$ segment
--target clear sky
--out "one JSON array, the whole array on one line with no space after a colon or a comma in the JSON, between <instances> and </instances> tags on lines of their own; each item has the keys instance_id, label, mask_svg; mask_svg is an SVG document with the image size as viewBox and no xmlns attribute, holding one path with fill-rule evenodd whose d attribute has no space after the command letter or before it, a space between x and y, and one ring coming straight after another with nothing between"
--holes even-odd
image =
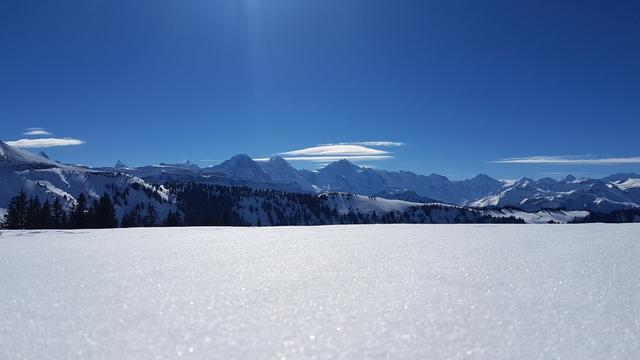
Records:
<instances>
[{"instance_id":1,"label":"clear sky","mask_svg":"<svg viewBox=\"0 0 640 360\"><path fill-rule=\"evenodd\" d=\"M56 146L43 149L54 158L67 162L109 166L119 159L130 165L190 160L206 166L241 152L258 159L286 152L283 156L306 158L314 161L293 161L294 166L311 167L341 156L357 156L353 161L385 169L404 169L426 174L437 172L454 178L470 177L481 172L500 178L563 176L568 172L581 176L597 176L624 171L640 171L640 1L589 1L265 0L125 0L83 0L51 1L9 0L0 2L0 136L1 140L48 139L15 143L24 146ZM309 147L350 142L317 150Z\"/></svg>"}]
</instances>

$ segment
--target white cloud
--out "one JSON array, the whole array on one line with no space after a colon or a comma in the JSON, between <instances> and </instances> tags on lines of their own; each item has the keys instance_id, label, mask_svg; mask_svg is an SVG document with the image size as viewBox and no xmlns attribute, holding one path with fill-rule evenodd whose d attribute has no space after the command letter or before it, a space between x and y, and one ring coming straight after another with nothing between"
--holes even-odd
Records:
<instances>
[{"instance_id":1,"label":"white cloud","mask_svg":"<svg viewBox=\"0 0 640 360\"><path fill-rule=\"evenodd\" d=\"M325 144L328 145L356 145L367 146L388 147L397 147L402 146L405 144L403 142L385 141L364 141L362 142L343 142L335 144Z\"/></svg>"},{"instance_id":2,"label":"white cloud","mask_svg":"<svg viewBox=\"0 0 640 360\"><path fill-rule=\"evenodd\" d=\"M527 157L509 158L493 161L494 163L513 164L537 164L560 165L613 165L636 164L640 164L640 156L636 157L622 157L600 158L591 158L584 156L574 156L535 156Z\"/></svg>"},{"instance_id":3,"label":"white cloud","mask_svg":"<svg viewBox=\"0 0 640 360\"><path fill-rule=\"evenodd\" d=\"M38 136L47 135L53 135L47 131L43 128L27 128L23 134L24 135Z\"/></svg>"},{"instance_id":4,"label":"white cloud","mask_svg":"<svg viewBox=\"0 0 640 360\"><path fill-rule=\"evenodd\" d=\"M6 143L11 146L22 148L43 148L65 146L79 145L84 144L84 141L76 139L68 138L42 138L38 139L21 139L13 141L7 141Z\"/></svg>"},{"instance_id":5,"label":"white cloud","mask_svg":"<svg viewBox=\"0 0 640 360\"><path fill-rule=\"evenodd\" d=\"M288 161L300 161L313 162L317 164L325 164L344 159L355 162L362 161L373 161L389 159L394 157L389 151L373 148L373 146L384 147L400 146L404 143L388 141L368 141L366 142L354 142L346 143L326 144L300 149L283 152L278 154ZM268 161L270 158L256 158L255 161Z\"/></svg>"},{"instance_id":6,"label":"white cloud","mask_svg":"<svg viewBox=\"0 0 640 360\"><path fill-rule=\"evenodd\" d=\"M358 155L356 156L307 156L287 157L283 157L284 160L291 161L300 161L321 162L326 163L330 162L337 161L344 159L351 161L383 160L393 158L393 156L389 155ZM253 161L268 161L270 158L257 158Z\"/></svg>"},{"instance_id":7,"label":"white cloud","mask_svg":"<svg viewBox=\"0 0 640 360\"><path fill-rule=\"evenodd\" d=\"M326 145L320 146L312 147L280 153L280 155L291 156L348 156L377 155L384 155L389 153L383 150L375 149L359 145Z\"/></svg>"}]
</instances>

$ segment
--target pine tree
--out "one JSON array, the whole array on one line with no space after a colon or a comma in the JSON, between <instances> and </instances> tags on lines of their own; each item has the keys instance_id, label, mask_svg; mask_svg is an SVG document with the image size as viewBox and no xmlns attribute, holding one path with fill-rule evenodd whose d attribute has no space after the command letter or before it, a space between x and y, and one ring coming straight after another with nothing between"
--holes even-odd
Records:
<instances>
[{"instance_id":1,"label":"pine tree","mask_svg":"<svg viewBox=\"0 0 640 360\"><path fill-rule=\"evenodd\" d=\"M155 208L151 203L147 207L147 211L145 216L143 220L143 226L148 227L150 227L157 226L159 222L159 217L157 212Z\"/></svg>"},{"instance_id":2,"label":"pine tree","mask_svg":"<svg viewBox=\"0 0 640 360\"><path fill-rule=\"evenodd\" d=\"M125 212L122 217L120 223L120 227L124 228L128 228L132 227L132 223L131 216L130 214Z\"/></svg>"},{"instance_id":3,"label":"pine tree","mask_svg":"<svg viewBox=\"0 0 640 360\"><path fill-rule=\"evenodd\" d=\"M182 226L183 224L182 219L180 215L177 211L175 213L171 211L170 210L163 222L163 226L173 227Z\"/></svg>"},{"instance_id":4,"label":"pine tree","mask_svg":"<svg viewBox=\"0 0 640 360\"><path fill-rule=\"evenodd\" d=\"M48 199L46 199L42 206L40 210L39 223L39 228L48 229L54 228L53 224L51 211L52 211L50 203Z\"/></svg>"},{"instance_id":5,"label":"pine tree","mask_svg":"<svg viewBox=\"0 0 640 360\"><path fill-rule=\"evenodd\" d=\"M11 199L8 205L7 213L3 222L2 227L6 229L26 229L27 211L27 197L25 192L22 189L19 194Z\"/></svg>"},{"instance_id":6,"label":"pine tree","mask_svg":"<svg viewBox=\"0 0 640 360\"><path fill-rule=\"evenodd\" d=\"M93 225L97 228L114 228L118 226L118 221L116 217L115 209L110 196L105 192L99 201L94 201L94 205L92 208Z\"/></svg>"},{"instance_id":7,"label":"pine tree","mask_svg":"<svg viewBox=\"0 0 640 360\"><path fill-rule=\"evenodd\" d=\"M66 228L66 214L59 199L60 198L56 198L53 203L51 209L51 223L54 228Z\"/></svg>"},{"instance_id":8,"label":"pine tree","mask_svg":"<svg viewBox=\"0 0 640 360\"><path fill-rule=\"evenodd\" d=\"M87 200L84 194L80 193L77 200L76 204L71 214L70 224L72 228L78 228L76 229L86 228L89 226L88 221L88 215Z\"/></svg>"},{"instance_id":9,"label":"pine tree","mask_svg":"<svg viewBox=\"0 0 640 360\"><path fill-rule=\"evenodd\" d=\"M130 226L133 227L139 227L143 225L143 219L141 210L144 206L143 203L138 203L131 211L129 214L130 216Z\"/></svg>"},{"instance_id":10,"label":"pine tree","mask_svg":"<svg viewBox=\"0 0 640 360\"><path fill-rule=\"evenodd\" d=\"M41 222L41 204L37 196L29 199L27 207L27 212L25 228L28 229L38 229L42 227Z\"/></svg>"}]
</instances>

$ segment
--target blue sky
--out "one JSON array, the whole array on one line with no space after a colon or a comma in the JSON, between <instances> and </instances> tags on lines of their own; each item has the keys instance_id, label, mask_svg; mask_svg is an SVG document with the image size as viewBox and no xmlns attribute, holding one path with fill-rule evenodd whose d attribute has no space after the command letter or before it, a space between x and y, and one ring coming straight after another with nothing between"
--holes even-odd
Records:
<instances>
[{"instance_id":1,"label":"blue sky","mask_svg":"<svg viewBox=\"0 0 640 360\"><path fill-rule=\"evenodd\" d=\"M175 1L37 1L0 1L0 138L8 142L23 139L55 139L17 143L23 146L63 145L43 149L61 161L97 165L110 165L119 159L130 165L190 160L206 166L241 152L258 159L281 153L289 157L323 157L294 163L298 167L314 167L336 156L361 156L355 162L387 169L402 169L465 178L481 172L500 178L563 176L568 173L584 176L600 176L623 171L640 171L640 4L636 2L495 1L259 0Z\"/></svg>"}]
</instances>

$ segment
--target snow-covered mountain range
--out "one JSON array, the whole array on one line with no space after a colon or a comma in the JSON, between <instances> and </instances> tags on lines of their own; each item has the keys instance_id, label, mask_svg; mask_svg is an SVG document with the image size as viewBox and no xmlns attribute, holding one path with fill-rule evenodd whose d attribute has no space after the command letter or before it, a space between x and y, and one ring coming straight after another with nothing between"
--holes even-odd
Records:
<instances>
[{"instance_id":1,"label":"snow-covered mountain range","mask_svg":"<svg viewBox=\"0 0 640 360\"><path fill-rule=\"evenodd\" d=\"M170 190L162 185L172 182L189 182L228 186L244 186L257 189L269 189L322 195L327 193L360 194L357 198L342 196L333 208L338 210L349 208L363 212L373 210L383 212L399 204L414 206L427 203L441 203L481 209L491 216L510 216L514 214L531 222L563 221L586 216L584 211L601 212L640 208L640 174L618 174L600 179L577 178L569 176L561 180L546 178L535 180L526 177L516 182L497 180L483 174L467 180L456 181L437 174L420 175L407 171L388 171L358 166L346 160L340 160L314 171L296 169L279 156L265 161L255 161L245 154L237 155L215 166L201 167L190 162L174 164L166 163L136 167L131 167L119 160L113 167L95 168L62 164L50 159L44 154L35 154L0 142L0 209L4 208L12 196L22 189L43 199L57 197L64 199L67 208L71 208L80 192L95 198L106 192L116 199L119 215L139 203L151 203L158 208L161 215L175 208Z\"/></svg>"},{"instance_id":2,"label":"snow-covered mountain range","mask_svg":"<svg viewBox=\"0 0 640 360\"><path fill-rule=\"evenodd\" d=\"M259 188L271 188L289 191L297 191L313 193L332 192L346 192L367 195L383 195L393 198L404 199L409 196L414 196L414 200L423 199L461 205L467 204L481 197L499 190L505 186L505 182L493 179L486 175L479 175L470 180L452 181L443 176L434 174L426 176L407 171L387 171L358 166L346 160L340 160L314 171L296 169L281 157L273 157L267 161L259 162L252 160L248 155L240 154L218 165L201 168L189 163L188 168L182 164L165 164L137 167L123 167L120 163L113 167L95 169L103 171L117 171L136 176L154 183L163 183L167 181L190 181L223 185L242 185Z\"/></svg>"},{"instance_id":3,"label":"snow-covered mountain range","mask_svg":"<svg viewBox=\"0 0 640 360\"><path fill-rule=\"evenodd\" d=\"M437 174L419 175L409 171L389 171L358 166L346 160L340 160L314 171L296 169L280 157L274 157L266 161L257 162L242 153L216 166L201 168L191 163L177 164L165 164L132 168L103 168L102 170L119 171L134 175L153 183L163 183L168 180L189 181L225 185L243 185L258 188L266 188L314 193L331 192L342 192L419 202L438 202L482 208L495 208L510 207L532 212L548 209L581 210L607 212L622 209L640 208L640 174L617 174L601 179L577 178L569 176L561 180L546 178L535 180L526 177L516 181L501 181L482 174L471 179L456 181Z\"/></svg>"},{"instance_id":4,"label":"snow-covered mountain range","mask_svg":"<svg viewBox=\"0 0 640 360\"><path fill-rule=\"evenodd\" d=\"M559 181L549 178L535 180L528 178L524 178L498 191L471 202L470 206L481 207L513 207L528 211L537 211L543 209L587 210L597 212L609 212L624 209L638 208L640 203L640 176L633 174L620 174L601 179L576 178L570 175Z\"/></svg>"}]
</instances>

